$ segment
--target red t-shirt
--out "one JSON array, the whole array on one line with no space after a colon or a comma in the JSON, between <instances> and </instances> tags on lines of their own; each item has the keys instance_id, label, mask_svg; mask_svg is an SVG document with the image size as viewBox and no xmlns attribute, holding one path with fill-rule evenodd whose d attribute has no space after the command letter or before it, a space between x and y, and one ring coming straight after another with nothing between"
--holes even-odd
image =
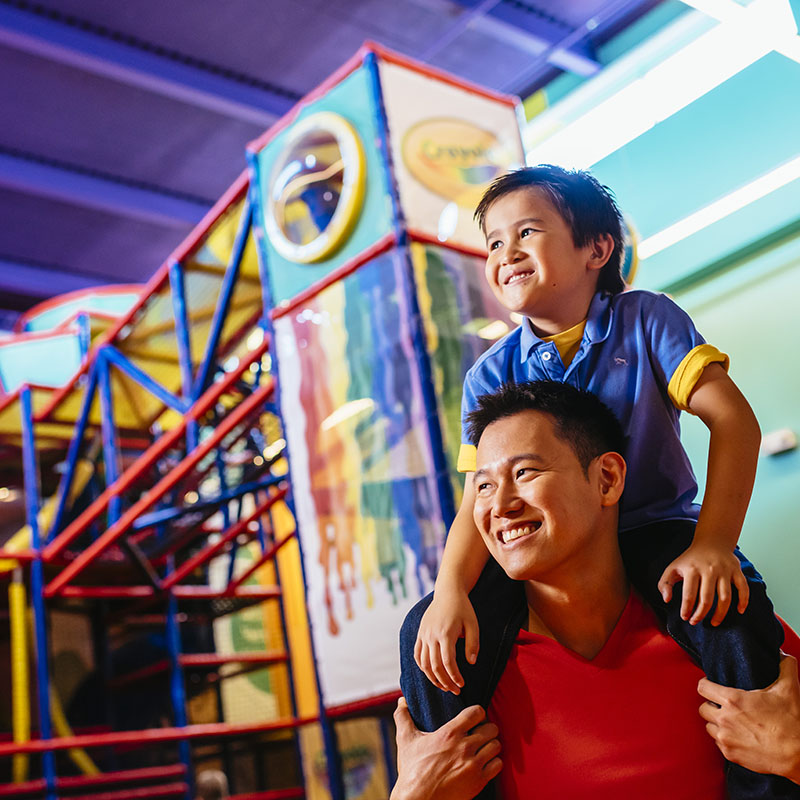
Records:
<instances>
[{"instance_id":1,"label":"red t-shirt","mask_svg":"<svg viewBox=\"0 0 800 800\"><path fill-rule=\"evenodd\" d=\"M550 638L521 630L488 709L490 719L498 724L504 767L498 779L503 800L534 797L538 800L713 800L725 798L724 761L697 711L702 701L695 688L704 674L669 636L660 630L653 614L633 592L610 638L595 658L589 661Z\"/></svg>"}]
</instances>

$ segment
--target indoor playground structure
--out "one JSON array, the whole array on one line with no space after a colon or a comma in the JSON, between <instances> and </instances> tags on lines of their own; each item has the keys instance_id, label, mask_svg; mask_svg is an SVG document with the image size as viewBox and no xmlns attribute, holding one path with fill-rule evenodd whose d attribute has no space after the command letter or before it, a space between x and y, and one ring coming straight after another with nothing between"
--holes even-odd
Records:
<instances>
[{"instance_id":1,"label":"indoor playground structure","mask_svg":"<svg viewBox=\"0 0 800 800\"><path fill-rule=\"evenodd\" d=\"M242 798L386 798L395 772L387 714L398 694L397 632L408 608L431 589L446 532L461 492L456 469L462 377L480 352L518 323L497 305L483 278L483 244L471 214L491 179L524 162L516 99L481 89L369 44L249 147L247 169L145 286L115 286L55 298L27 312L14 336L0 341L0 498L10 510L0 531L0 574L7 584L11 673L7 729L0 743L0 798L188 798L196 771L210 765L237 777L233 795Z\"/></svg>"}]
</instances>

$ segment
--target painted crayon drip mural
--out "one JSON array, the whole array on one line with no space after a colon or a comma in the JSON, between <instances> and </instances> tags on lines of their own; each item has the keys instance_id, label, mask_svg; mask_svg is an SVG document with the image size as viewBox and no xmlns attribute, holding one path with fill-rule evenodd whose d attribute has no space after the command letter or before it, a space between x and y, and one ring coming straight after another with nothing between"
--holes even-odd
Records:
<instances>
[{"instance_id":1,"label":"painted crayon drip mural","mask_svg":"<svg viewBox=\"0 0 800 800\"><path fill-rule=\"evenodd\" d=\"M342 626L371 626L387 613L388 636L378 629L372 635L385 638L389 658L394 658L397 623L394 618L405 613L410 599L425 595L432 587L445 531L437 496L420 385L408 322L409 316L398 287L404 265L397 254L388 252L275 322L276 342L281 371L283 405L294 409L286 424L294 475L304 465L303 483L295 488L299 524L304 531L304 555L321 569L322 580L309 581L309 602L322 601L325 627L332 641L342 640ZM344 660L360 656L351 650L340 655Z\"/></svg>"},{"instance_id":2,"label":"painted crayon drip mural","mask_svg":"<svg viewBox=\"0 0 800 800\"><path fill-rule=\"evenodd\" d=\"M455 467L460 438L460 402L464 373L482 351L514 325L493 298L483 278L482 238L472 218L473 207L492 178L523 162L514 100L437 78L382 50L370 51L296 111L295 120L254 145L251 157L259 214L265 233L260 252L269 277L280 395L305 574L307 602L322 692L326 705L337 705L397 690L398 684L397 632L409 608L432 589L449 520L463 487Z\"/></svg>"}]
</instances>

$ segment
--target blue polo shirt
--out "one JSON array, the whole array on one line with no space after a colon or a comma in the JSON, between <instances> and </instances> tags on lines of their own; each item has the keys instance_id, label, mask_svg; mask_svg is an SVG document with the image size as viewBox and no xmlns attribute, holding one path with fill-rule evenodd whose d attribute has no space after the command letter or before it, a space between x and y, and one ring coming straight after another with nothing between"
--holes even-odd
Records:
<instances>
[{"instance_id":1,"label":"blue polo shirt","mask_svg":"<svg viewBox=\"0 0 800 800\"><path fill-rule=\"evenodd\" d=\"M688 397L686 374L698 377L707 363L720 362L727 368L727 357L708 344L697 331L689 316L665 295L642 290L630 290L614 296L599 292L592 301L580 345L569 366L565 367L554 343L537 338L527 320L484 353L466 374L462 403L462 451L459 458L459 470L474 471L475 448L466 436L464 419L475 406L478 395L491 393L503 383L539 380L556 380L594 393L617 415L628 438L626 486L622 502L620 528L624 530L665 519L698 519L699 505L694 502L698 486L687 455L680 441L679 408L676 404L674 388L679 381L685 385L682 394Z\"/></svg>"}]
</instances>

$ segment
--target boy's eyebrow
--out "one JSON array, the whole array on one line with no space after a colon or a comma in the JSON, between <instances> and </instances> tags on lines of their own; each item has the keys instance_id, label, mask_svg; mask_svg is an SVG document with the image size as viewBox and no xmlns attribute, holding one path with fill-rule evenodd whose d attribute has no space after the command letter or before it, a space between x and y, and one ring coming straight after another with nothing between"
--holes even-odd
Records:
<instances>
[{"instance_id":1,"label":"boy's eyebrow","mask_svg":"<svg viewBox=\"0 0 800 800\"><path fill-rule=\"evenodd\" d=\"M544 222L543 218L523 218L513 223L511 227L516 227L524 223L535 223L540 224ZM498 235L498 231L496 229L486 233L486 239L488 239Z\"/></svg>"},{"instance_id":2,"label":"boy's eyebrow","mask_svg":"<svg viewBox=\"0 0 800 800\"><path fill-rule=\"evenodd\" d=\"M521 453L510 457L500 462L500 466L508 465L511 466L521 461L534 461L542 464L545 460L542 456L536 453ZM475 471L473 475L473 483L477 482L478 477L487 475L490 471L488 468L482 468Z\"/></svg>"}]
</instances>

